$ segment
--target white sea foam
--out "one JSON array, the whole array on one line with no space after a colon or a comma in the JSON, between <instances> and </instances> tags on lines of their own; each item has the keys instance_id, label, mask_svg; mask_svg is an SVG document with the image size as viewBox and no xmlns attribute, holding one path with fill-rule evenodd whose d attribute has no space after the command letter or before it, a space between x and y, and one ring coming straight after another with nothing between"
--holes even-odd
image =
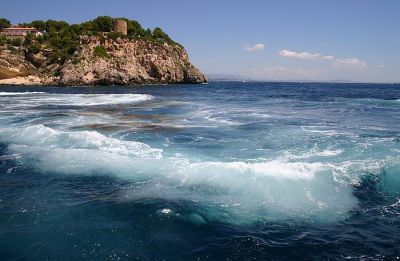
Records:
<instances>
[{"instance_id":1,"label":"white sea foam","mask_svg":"<svg viewBox=\"0 0 400 261\"><path fill-rule=\"evenodd\" d=\"M306 152L300 153L300 155L294 155L289 152L287 152L287 158L290 159L305 159L315 157L332 157L340 155L342 152L343 154L343 150L338 149L336 150L331 150L328 149L324 150L313 150Z\"/></svg>"},{"instance_id":2,"label":"white sea foam","mask_svg":"<svg viewBox=\"0 0 400 261\"><path fill-rule=\"evenodd\" d=\"M130 200L154 198L182 202L190 201L184 208L192 208L185 218L201 225L211 220L235 223L249 223L271 219L308 219L326 221L335 221L346 216L357 203L354 190L367 175L382 175L381 190L398 196L400 184L397 165L390 169L386 163L388 157L398 155L399 147L393 137L384 142L380 139L364 137L360 140L354 135L363 129L358 124L341 126L333 124L338 120L333 118L312 125L328 112L323 110L321 116L316 108L288 111L291 101L282 102L274 99L256 108L238 108L225 103L220 105L193 103L185 104L178 116L162 108L183 106L182 102L171 101L149 102L144 105L145 110L166 113L159 117L138 119L135 115L126 115L117 109L126 106L108 106L103 109L86 107L100 105L135 104L152 100L153 96L138 94L59 94L39 93L7 94L1 95L0 130L0 140L8 144L8 154L17 160L19 167L29 166L43 173L63 175L111 175L127 180L132 186L121 191L121 199ZM146 133L143 137L163 138L168 142L164 151L144 143L130 140L142 122L147 126L183 128L196 127L218 128L218 132L200 130L199 136L190 144L175 140L174 134ZM75 131L71 128L86 129L97 124L103 126L118 126L118 130L103 129L105 134L94 131ZM180 209L171 204L160 208L160 214L179 215ZM255 122L267 123L256 129L236 128L236 125ZM55 107L46 106L83 106L85 110ZM205 150L208 144L218 144L217 149ZM193 133L181 132L191 138ZM351 142L347 137L355 137ZM306 125L300 129L298 124ZM226 132L219 136L219 131ZM392 162L399 162L399 157ZM278 122L283 119L284 125Z\"/></svg>"},{"instance_id":3,"label":"white sea foam","mask_svg":"<svg viewBox=\"0 0 400 261\"><path fill-rule=\"evenodd\" d=\"M345 217L358 202L353 192L365 173L378 173L385 166L372 160L357 161L352 159L338 164L337 157L349 148L338 149L340 144L320 144L310 151L304 151L304 147L293 147L296 153L289 151L287 155L276 155L259 158L226 161L220 160L199 160L194 150L190 157L182 155L170 157L160 149L152 147L145 143L121 139L122 133L109 136L93 131L70 131L66 126L74 127L99 123L117 123L113 114L85 110L80 114L74 112L65 117L44 118L36 117L37 109L29 111L25 106L52 105L64 105L81 106L136 103L151 100L153 96L137 94L42 94L2 99L15 102L15 107L24 106L23 110L11 112L23 116L32 113L33 122L29 122L29 117L22 122L18 122L18 117L8 120L9 115L5 114L0 131L0 139L9 143L8 149L10 154L19 155L17 160L23 165L29 165L44 173L71 175L112 175L134 182L140 182L141 186L121 192L121 198L128 200L155 198L194 202L196 210L191 217L202 221L215 220L234 223L249 223L262 220L295 218L319 220L335 220ZM186 127L200 117L200 125L212 122L215 127L235 125L234 117L205 109L205 113L193 116L180 125L174 122L156 123L160 126ZM314 127L306 126L294 133L321 137L345 134L325 127ZM297 142L297 135L288 135L279 128L279 134L285 137L285 142L295 136L292 140ZM49 122L54 128L37 123ZM388 184L399 184L391 180L388 174ZM179 211L171 208L171 212L178 215ZM236 148L240 149L243 144L237 144ZM313 162L318 157L318 162Z\"/></svg>"},{"instance_id":4,"label":"white sea foam","mask_svg":"<svg viewBox=\"0 0 400 261\"><path fill-rule=\"evenodd\" d=\"M318 163L271 161L255 163L237 162L211 162L191 163L186 159L179 162L175 160L166 164L173 164L173 168L166 168L164 172L168 177L161 177L124 193L122 197L126 200L136 200L142 198L161 198L165 199L191 201L197 204L196 212L207 219L236 223L251 223L257 221L272 219L276 220L294 218L318 220L324 222L333 221L345 217L350 209L357 205L357 200L354 196L351 184L345 184L335 181L333 173L334 165Z\"/></svg>"},{"instance_id":5,"label":"white sea foam","mask_svg":"<svg viewBox=\"0 0 400 261\"><path fill-rule=\"evenodd\" d=\"M126 104L142 102L147 101L153 99L153 96L144 94L54 94L38 92L34 93L7 93L3 92L3 96L17 95L18 96L24 95L23 99L17 97L13 98L15 102L22 102L23 106L32 105L36 106L39 105L48 105L71 106L90 106L103 105L122 104ZM41 95L36 95L29 97L25 97L30 94L39 94Z\"/></svg>"},{"instance_id":6,"label":"white sea foam","mask_svg":"<svg viewBox=\"0 0 400 261\"><path fill-rule=\"evenodd\" d=\"M151 95L139 94L78 94L80 95L75 94L71 95L65 94L63 95L59 95L49 100L49 101L59 105L63 105L86 106L104 105L117 104L121 104L136 103L150 100L153 98Z\"/></svg>"},{"instance_id":7,"label":"white sea foam","mask_svg":"<svg viewBox=\"0 0 400 261\"><path fill-rule=\"evenodd\" d=\"M226 174L227 178L231 178L234 175L243 175L255 178L271 177L278 180L290 179L293 180L309 180L313 179L316 172L318 171L327 170L326 166L320 163L304 163L296 162L292 163L275 160L272 161L256 163L236 162L211 162L195 163L188 165L184 172L191 173L186 177L190 179L201 174L201 179L207 178L208 180L215 179L222 177Z\"/></svg>"},{"instance_id":8,"label":"white sea foam","mask_svg":"<svg viewBox=\"0 0 400 261\"><path fill-rule=\"evenodd\" d=\"M17 130L13 128L4 131L0 131L0 133L9 134L3 139L11 140L16 144L20 144L30 146L54 149L87 150L99 151L124 156L144 156L154 158L162 158L162 150L152 148L146 144L133 141L124 141L108 137L94 131L78 131L76 132L60 131L41 125L34 125L17 132Z\"/></svg>"},{"instance_id":9,"label":"white sea foam","mask_svg":"<svg viewBox=\"0 0 400 261\"><path fill-rule=\"evenodd\" d=\"M0 133L1 138L12 143L9 147L10 152L21 156L19 160L24 164L29 164L44 172L67 174L109 174L138 181L144 181L146 185L128 192L128 198L147 198L151 197L178 200L190 200L200 203L198 213L209 220L215 219L236 223L248 223L267 218L284 219L291 216L327 220L334 220L343 216L357 203L350 185L335 181L336 166L330 164L298 162L275 160L255 162L195 162L191 159L183 157L167 158L162 156L162 150L153 148L146 144L133 141L125 141L105 136L93 131L60 131L41 125L35 125L19 130L14 128L2 129Z\"/></svg>"},{"instance_id":10,"label":"white sea foam","mask_svg":"<svg viewBox=\"0 0 400 261\"><path fill-rule=\"evenodd\" d=\"M26 95L44 94L46 93L44 92L0 92L0 96L11 96Z\"/></svg>"},{"instance_id":11,"label":"white sea foam","mask_svg":"<svg viewBox=\"0 0 400 261\"><path fill-rule=\"evenodd\" d=\"M213 123L216 123L220 125L232 125L232 126L236 125L240 125L240 123L227 119L225 119L222 117L206 116L203 118Z\"/></svg>"}]
</instances>

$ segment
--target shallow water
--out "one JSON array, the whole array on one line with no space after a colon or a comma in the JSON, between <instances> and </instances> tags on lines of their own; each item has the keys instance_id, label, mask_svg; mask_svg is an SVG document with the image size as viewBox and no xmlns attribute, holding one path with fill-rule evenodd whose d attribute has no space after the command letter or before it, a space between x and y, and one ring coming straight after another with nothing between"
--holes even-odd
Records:
<instances>
[{"instance_id":1,"label":"shallow water","mask_svg":"<svg viewBox=\"0 0 400 261\"><path fill-rule=\"evenodd\" d=\"M99 259L122 260L132 259L157 260L283 259L304 258L357 258L378 259L400 257L400 101L400 86L386 84L252 83L227 82L204 85L78 88L24 87L1 87L0 93L0 259Z\"/></svg>"}]
</instances>

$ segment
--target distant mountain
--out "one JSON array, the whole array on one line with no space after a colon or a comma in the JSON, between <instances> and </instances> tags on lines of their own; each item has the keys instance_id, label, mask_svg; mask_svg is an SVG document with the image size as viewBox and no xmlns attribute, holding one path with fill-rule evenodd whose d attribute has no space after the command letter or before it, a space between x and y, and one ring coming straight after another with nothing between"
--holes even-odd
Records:
<instances>
[{"instance_id":1,"label":"distant mountain","mask_svg":"<svg viewBox=\"0 0 400 261\"><path fill-rule=\"evenodd\" d=\"M208 80L213 81L250 81L253 80L248 77L243 76L239 75L229 74L207 74L207 76Z\"/></svg>"}]
</instances>

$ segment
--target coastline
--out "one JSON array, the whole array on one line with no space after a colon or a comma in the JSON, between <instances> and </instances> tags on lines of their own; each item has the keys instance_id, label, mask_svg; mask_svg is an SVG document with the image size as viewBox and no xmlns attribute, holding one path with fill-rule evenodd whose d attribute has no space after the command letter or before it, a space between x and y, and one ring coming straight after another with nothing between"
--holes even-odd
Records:
<instances>
[{"instance_id":1,"label":"coastline","mask_svg":"<svg viewBox=\"0 0 400 261\"><path fill-rule=\"evenodd\" d=\"M0 79L0 88L9 86L12 87L19 87L17 86L24 87L28 86L37 87L86 87L111 86L126 87L149 86L157 86L180 85L184 85L188 84L195 85L205 85L210 82L179 82L167 83L163 82L157 83L141 83L119 84L103 84L105 83L97 84L62 84L54 82L50 82L44 83L40 77L32 75L23 77L21 76L5 79Z\"/></svg>"},{"instance_id":2,"label":"coastline","mask_svg":"<svg viewBox=\"0 0 400 261\"><path fill-rule=\"evenodd\" d=\"M15 77L6 79L1 79L0 82L0 86L10 85L17 86L26 86L30 85L35 86L46 86L42 84L41 81L40 77L36 76L28 76L22 77L24 76L17 76L19 77Z\"/></svg>"},{"instance_id":3,"label":"coastline","mask_svg":"<svg viewBox=\"0 0 400 261\"><path fill-rule=\"evenodd\" d=\"M108 39L103 41L98 37L81 36L79 46L73 55L63 62L54 62L49 52L45 49L36 54L30 54L26 47L20 47L15 52L5 49L0 49L0 68L7 73L0 74L0 85L68 86L104 86L115 85L119 86L130 85L169 84L199 84L208 82L207 77L190 62L188 54L183 47L167 43L156 43L151 41L138 39ZM107 55L106 57L100 56L94 51L101 47Z\"/></svg>"}]
</instances>

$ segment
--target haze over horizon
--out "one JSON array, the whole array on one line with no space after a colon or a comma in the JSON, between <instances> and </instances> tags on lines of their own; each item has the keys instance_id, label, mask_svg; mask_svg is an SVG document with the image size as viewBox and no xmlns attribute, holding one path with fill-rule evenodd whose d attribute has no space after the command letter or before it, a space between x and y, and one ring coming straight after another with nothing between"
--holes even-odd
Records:
<instances>
[{"instance_id":1,"label":"haze over horizon","mask_svg":"<svg viewBox=\"0 0 400 261\"><path fill-rule=\"evenodd\" d=\"M257 80L288 80L333 81L342 80L364 82L400 82L400 36L398 32L400 2L395 0L381 1L368 0L338 1L319 1L315 0L297 1L218 1L184 2L176 0L166 2L157 0L141 1L78 1L74 0L62 2L43 0L31 1L22 0L2 6L0 16L9 19L13 24L47 19L64 20L70 23L79 23L103 15L115 17L124 17L137 20L146 28L162 27L173 39L182 44L187 49L193 63L208 75L230 75Z\"/></svg>"}]
</instances>

